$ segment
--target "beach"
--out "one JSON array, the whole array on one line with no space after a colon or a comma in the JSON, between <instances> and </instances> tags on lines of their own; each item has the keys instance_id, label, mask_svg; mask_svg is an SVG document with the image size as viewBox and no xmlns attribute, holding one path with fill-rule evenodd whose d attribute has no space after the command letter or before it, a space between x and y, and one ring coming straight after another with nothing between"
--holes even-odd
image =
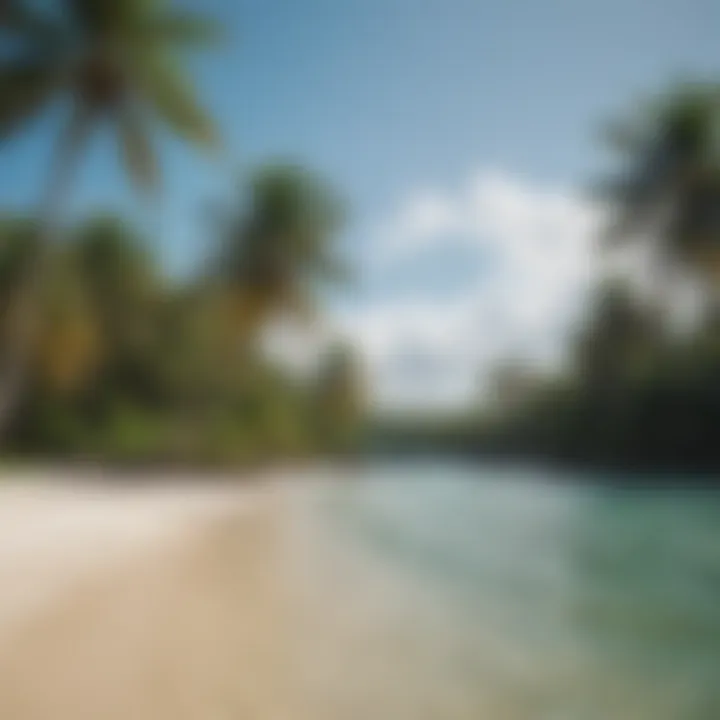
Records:
<instances>
[{"instance_id":1,"label":"beach","mask_svg":"<svg viewBox=\"0 0 720 720\"><path fill-rule=\"evenodd\" d=\"M274 561L273 503L276 490L271 482L259 488L209 483L134 482L131 487L103 483L87 476L37 475L8 478L0 487L0 715L5 720L151 719L268 717L287 718L288 687L284 687L287 640L283 633L283 592L278 592Z\"/></svg>"},{"instance_id":2,"label":"beach","mask_svg":"<svg viewBox=\"0 0 720 720\"><path fill-rule=\"evenodd\" d=\"M631 496L576 484L547 483L542 474L510 468L446 463L368 466L364 475L319 467L253 477L240 474L231 482L199 474L194 479L45 472L7 478L0 485L0 719L5 720L243 720L362 720L369 717L398 720L530 720L566 717L666 720L714 717L719 700L716 680L720 625L717 609L718 496L651 492Z\"/></svg>"}]
</instances>

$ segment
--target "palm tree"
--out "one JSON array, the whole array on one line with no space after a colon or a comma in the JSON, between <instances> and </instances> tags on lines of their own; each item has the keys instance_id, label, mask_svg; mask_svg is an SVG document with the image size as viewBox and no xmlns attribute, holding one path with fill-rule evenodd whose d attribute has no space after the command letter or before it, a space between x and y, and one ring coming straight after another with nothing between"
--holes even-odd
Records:
<instances>
[{"instance_id":1,"label":"palm tree","mask_svg":"<svg viewBox=\"0 0 720 720\"><path fill-rule=\"evenodd\" d=\"M99 215L81 224L74 234L71 248L72 258L80 282L85 286L107 339L107 343L118 347L112 354L132 352L151 340L148 326L153 320L153 310L157 305L164 289L162 279L154 257L148 250L146 241L121 219L110 215Z\"/></svg>"},{"instance_id":2,"label":"palm tree","mask_svg":"<svg viewBox=\"0 0 720 720\"><path fill-rule=\"evenodd\" d=\"M97 324L95 320L94 306L90 301L85 284L68 252L55 254L53 264L44 275L39 300L45 310L42 317L42 326L32 358L34 374L43 391L74 390L83 378L87 378L96 357L98 346ZM31 219L19 217L6 217L0 220L0 352L7 354L9 346L16 342L18 334L17 317L13 311L13 302L37 256L37 223Z\"/></svg>"},{"instance_id":3,"label":"palm tree","mask_svg":"<svg viewBox=\"0 0 720 720\"><path fill-rule=\"evenodd\" d=\"M361 429L365 400L364 378L359 357L355 349L345 343L337 342L328 350L318 374L316 386L318 425L323 445L330 451L345 452L350 451L357 440Z\"/></svg>"},{"instance_id":4,"label":"palm tree","mask_svg":"<svg viewBox=\"0 0 720 720\"><path fill-rule=\"evenodd\" d=\"M696 83L683 85L662 96L634 117L611 124L607 129L607 139L621 157L620 173L601 183L601 194L617 213L609 229L609 238L614 244L643 240L651 243L660 287L663 292L677 270L691 274L710 288L716 285L720 266L720 85Z\"/></svg>"},{"instance_id":5,"label":"palm tree","mask_svg":"<svg viewBox=\"0 0 720 720\"><path fill-rule=\"evenodd\" d=\"M4 376L0 385L0 430L7 424L25 384L29 357L36 339L39 312L37 298L71 181L91 130L101 122L111 123L116 131L124 160L132 178L143 190L157 186L158 170L151 141L152 121L159 120L188 140L212 148L217 141L213 123L198 104L179 63L178 51L213 39L214 25L192 14L166 9L162 0L66 0L55 14L38 10L39 3L8 0L0 12L0 28L15 40L16 53L0 60L0 143L6 141L59 98L69 104L69 117L58 140L42 210L38 255L15 305L21 331L5 359Z\"/></svg>"},{"instance_id":6,"label":"palm tree","mask_svg":"<svg viewBox=\"0 0 720 720\"><path fill-rule=\"evenodd\" d=\"M599 396L607 398L628 380L647 373L653 361L659 356L664 337L655 314L633 294L628 285L612 278L601 284L590 304L588 321L575 338L574 347L574 359L583 383Z\"/></svg>"},{"instance_id":7,"label":"palm tree","mask_svg":"<svg viewBox=\"0 0 720 720\"><path fill-rule=\"evenodd\" d=\"M90 384L100 367L105 353L105 348L95 306L84 281L70 255L55 256L51 270L44 274L42 293L42 321L33 355L33 377L38 386L39 393L68 398L79 393Z\"/></svg>"},{"instance_id":8,"label":"palm tree","mask_svg":"<svg viewBox=\"0 0 720 720\"><path fill-rule=\"evenodd\" d=\"M289 165L274 165L260 169L251 180L248 197L239 210L225 220L220 253L214 275L232 298L235 326L244 332L246 339L253 339L266 322L281 314L307 317L313 314L314 291L321 285L344 278L345 270L332 245L342 225L344 213L340 199L323 181L301 167Z\"/></svg>"}]
</instances>

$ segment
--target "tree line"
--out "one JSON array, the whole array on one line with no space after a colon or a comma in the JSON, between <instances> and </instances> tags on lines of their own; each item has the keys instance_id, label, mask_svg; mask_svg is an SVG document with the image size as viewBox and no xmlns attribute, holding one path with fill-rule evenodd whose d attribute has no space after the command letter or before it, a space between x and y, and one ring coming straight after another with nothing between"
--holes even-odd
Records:
<instances>
[{"instance_id":1,"label":"tree line","mask_svg":"<svg viewBox=\"0 0 720 720\"><path fill-rule=\"evenodd\" d=\"M132 461L248 461L281 455L299 456L347 449L360 413L360 370L353 349L340 343L330 348L311 377L301 377L263 351L263 333L280 316L311 323L319 311L318 291L326 281L334 281L342 265L332 250L340 219L339 204L330 189L307 170L292 166L267 166L257 171L235 205L216 220L209 251L193 275L171 278L162 268L150 241L128 222L111 214L93 216L66 229L61 242L54 244L38 298L41 322L26 371L30 380L6 436L9 452L77 456ZM3 346L17 341L14 300L39 252L40 224L38 219L5 215L0 220L0 330Z\"/></svg>"},{"instance_id":2,"label":"tree line","mask_svg":"<svg viewBox=\"0 0 720 720\"><path fill-rule=\"evenodd\" d=\"M213 120L201 105L183 65L187 52L212 48L224 34L213 20L157 0L65 0L54 5L25 0L7 0L0 6L0 149L51 108L62 110L63 119L46 176L44 199L32 218L5 212L0 217L0 440L6 453L42 453L134 461L221 462L348 449L359 417L359 366L351 347L334 346L314 375L303 382L262 352L263 333L279 317L290 315L308 323L319 310L317 288L345 272L333 247L343 222L344 207L331 186L302 167L286 165L262 167L242 186L202 239L208 250L194 275L181 279L168 277L152 250L155 244L122 218L105 214L70 222L65 214L75 175L96 127L111 127L131 182L144 194L158 194L162 177L153 141L158 132L170 132L215 155L223 143Z\"/></svg>"},{"instance_id":3,"label":"tree line","mask_svg":"<svg viewBox=\"0 0 720 720\"><path fill-rule=\"evenodd\" d=\"M607 274L601 280L567 349L567 363L552 375L529 377L526 369L503 366L498 405L482 402L473 411L453 417L404 420L384 426L385 445L457 452L473 455L540 459L594 469L717 472L720 467L720 161L720 85L705 81L672 86L605 128L603 133L613 152L614 173L593 184L593 190L604 205L610 218L598 243L598 256L626 252L634 247L643 252L643 269L652 282L641 290L633 275ZM681 323L678 318L684 291L691 290L695 301L694 314Z\"/></svg>"},{"instance_id":4,"label":"tree line","mask_svg":"<svg viewBox=\"0 0 720 720\"><path fill-rule=\"evenodd\" d=\"M46 176L44 199L33 218L4 213L0 223L0 440L9 452L85 453L130 458L210 458L263 456L274 452L350 446L357 439L362 393L357 359L349 348L336 347L312 380L303 383L262 353L262 334L281 315L307 320L318 312L318 288L346 274L334 250L345 212L332 188L302 167L278 166L259 169L207 232L207 254L194 276L182 280L168 277L151 251L153 243L122 219L107 215L70 223L64 215L75 174L93 131L102 124L113 129L130 178L145 194L159 191L161 172L152 141L158 131L170 132L211 153L222 149L222 137L197 97L183 64L187 52L211 48L223 34L212 20L156 0L63 0L54 6L25 0L4 0L0 14L0 149L51 108L63 111L64 120ZM720 90L714 82L690 82L650 98L604 129L616 172L593 184L611 219L600 243L605 253L641 246L654 279L651 297L640 298L631 282L610 277L601 285L568 352L569 364L553 377L535 379L503 413L481 407L468 416L383 430L385 445L420 437L459 451L538 456L595 465L707 469L720 468L716 431L720 410ZM680 284L691 285L702 299L703 313L679 334L672 323Z\"/></svg>"}]
</instances>

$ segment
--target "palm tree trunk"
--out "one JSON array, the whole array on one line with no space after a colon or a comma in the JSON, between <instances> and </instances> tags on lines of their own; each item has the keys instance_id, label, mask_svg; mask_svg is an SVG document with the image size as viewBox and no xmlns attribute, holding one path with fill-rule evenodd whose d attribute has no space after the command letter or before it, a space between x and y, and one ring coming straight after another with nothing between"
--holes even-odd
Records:
<instances>
[{"instance_id":1,"label":"palm tree trunk","mask_svg":"<svg viewBox=\"0 0 720 720\"><path fill-rule=\"evenodd\" d=\"M41 295L52 257L62 217L62 213L90 126L90 115L87 110L77 108L56 146L49 180L41 206L38 247L19 289L11 312L14 335L0 359L0 443L5 439L29 383L30 367L41 329L42 313Z\"/></svg>"}]
</instances>

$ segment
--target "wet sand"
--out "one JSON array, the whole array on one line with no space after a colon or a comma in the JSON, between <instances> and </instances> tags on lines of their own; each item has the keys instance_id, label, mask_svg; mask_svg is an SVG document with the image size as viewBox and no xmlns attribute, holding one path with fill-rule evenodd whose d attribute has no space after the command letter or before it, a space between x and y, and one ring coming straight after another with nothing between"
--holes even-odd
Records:
<instances>
[{"instance_id":1,"label":"wet sand","mask_svg":"<svg viewBox=\"0 0 720 720\"><path fill-rule=\"evenodd\" d=\"M4 720L159 720L296 717L288 667L289 638L285 631L286 595L278 586L276 514L277 488L272 482L260 489L167 486L163 489L98 487L54 476L51 483L40 477L5 481L0 486L0 717Z\"/></svg>"}]
</instances>

